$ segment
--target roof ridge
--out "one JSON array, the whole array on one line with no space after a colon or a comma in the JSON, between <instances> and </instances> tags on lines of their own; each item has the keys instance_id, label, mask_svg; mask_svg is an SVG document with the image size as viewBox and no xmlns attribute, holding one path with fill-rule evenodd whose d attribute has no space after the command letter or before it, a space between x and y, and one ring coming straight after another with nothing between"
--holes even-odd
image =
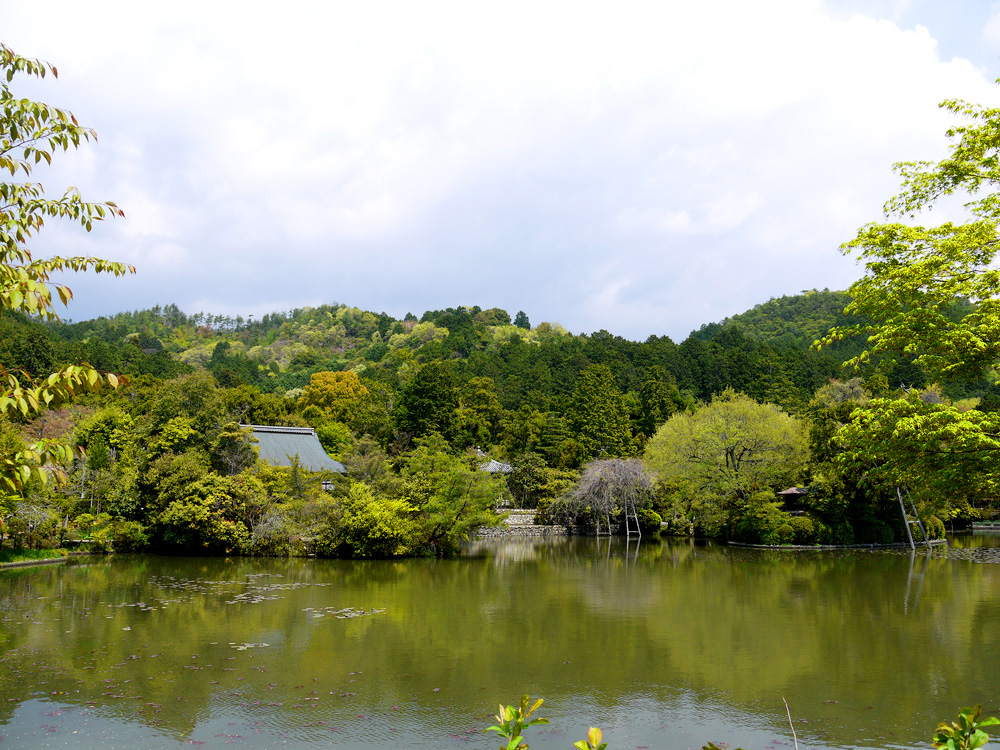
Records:
<instances>
[{"instance_id":1,"label":"roof ridge","mask_svg":"<svg viewBox=\"0 0 1000 750\"><path fill-rule=\"evenodd\" d=\"M315 429L310 427L277 426L273 425L263 425L241 424L240 427L248 427L255 432L271 432L297 434L315 434Z\"/></svg>"}]
</instances>

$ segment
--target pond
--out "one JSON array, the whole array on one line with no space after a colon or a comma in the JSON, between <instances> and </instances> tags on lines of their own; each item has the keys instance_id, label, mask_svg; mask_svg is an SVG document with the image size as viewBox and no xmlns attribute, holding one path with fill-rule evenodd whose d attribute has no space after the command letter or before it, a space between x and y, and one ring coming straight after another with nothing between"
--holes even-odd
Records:
<instances>
[{"instance_id":1,"label":"pond","mask_svg":"<svg viewBox=\"0 0 1000 750\"><path fill-rule=\"evenodd\" d=\"M11 748L163 748L184 746L388 748L498 748L495 734L483 735L499 702L513 702L525 692L547 699L541 711L553 724L527 730L532 749L570 748L592 724L603 728L611 748L699 748L708 741L773 750L792 746L784 698L804 747L927 747L936 722L955 717L958 707L979 702L996 712L1000 678L1000 534L952 538L948 550L771 552L696 542L578 538L477 543L456 560L357 561L131 556L77 558L61 565L0 571L0 742Z\"/></svg>"}]
</instances>

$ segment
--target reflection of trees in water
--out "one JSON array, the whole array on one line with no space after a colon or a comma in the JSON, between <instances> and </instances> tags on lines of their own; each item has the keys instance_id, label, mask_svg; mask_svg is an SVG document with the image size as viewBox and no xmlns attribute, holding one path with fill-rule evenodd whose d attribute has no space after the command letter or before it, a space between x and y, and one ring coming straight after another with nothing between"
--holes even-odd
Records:
<instances>
[{"instance_id":1,"label":"reflection of trees in water","mask_svg":"<svg viewBox=\"0 0 1000 750\"><path fill-rule=\"evenodd\" d=\"M1000 641L1000 567L949 560L938 556L862 552L778 553L695 543L584 539L528 539L513 545L483 546L480 557L461 560L362 561L133 558L99 558L18 575L0 574L0 696L26 698L34 691L63 691L68 704L97 700L101 711L129 719L141 703L140 719L182 738L224 697L241 690L245 701L267 699L287 705L268 709L293 721L301 684L323 696L323 712L347 711L353 700L380 706L406 704L479 715L495 702L527 691L561 700L583 692L598 705L611 706L638 691L656 700L671 701L680 689L753 711L789 695L797 717L835 711L846 737L874 715L864 707L874 704L880 717L936 711L922 731L944 716L933 701L976 702L996 693L998 678L977 669L995 659ZM313 616L322 607L385 608L382 614L346 620ZM236 651L228 643L271 643L270 647ZM983 676L968 696L968 673ZM4 717L17 704L0 701ZM103 693L139 696L114 699Z\"/></svg>"}]
</instances>

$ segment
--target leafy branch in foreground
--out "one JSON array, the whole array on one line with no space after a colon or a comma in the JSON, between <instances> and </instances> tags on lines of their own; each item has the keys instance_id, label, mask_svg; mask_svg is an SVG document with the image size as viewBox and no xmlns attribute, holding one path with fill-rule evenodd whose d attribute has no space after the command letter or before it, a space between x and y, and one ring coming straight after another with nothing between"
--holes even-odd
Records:
<instances>
[{"instance_id":1,"label":"leafy branch in foreground","mask_svg":"<svg viewBox=\"0 0 1000 750\"><path fill-rule=\"evenodd\" d=\"M121 381L115 374L103 374L88 366L69 366L48 376L37 383L23 385L16 375L0 367L0 416L7 417L19 416L28 417L48 408L56 408L82 392L98 390L104 383L116 389ZM15 452L0 452L0 492L7 494L22 494L32 481L44 486L51 472L58 483L65 477L64 471L60 468L83 454L79 447L43 438Z\"/></svg>"},{"instance_id":2,"label":"leafy branch in foreground","mask_svg":"<svg viewBox=\"0 0 1000 750\"><path fill-rule=\"evenodd\" d=\"M933 747L951 750L975 750L985 744L990 736L979 727L1000 725L1000 719L991 716L981 720L982 706L978 704L972 708L966 707L960 709L958 721L949 723L941 722L938 726L933 738Z\"/></svg>"},{"instance_id":3,"label":"leafy branch in foreground","mask_svg":"<svg viewBox=\"0 0 1000 750\"><path fill-rule=\"evenodd\" d=\"M549 723L548 719L542 718L530 718L535 711L543 704L543 699L539 699L529 708L530 697L526 693L521 699L519 706L509 705L505 707L500 705L500 711L495 717L499 724L488 727L484 732L495 731L507 741L506 745L501 746L501 750L528 750L529 746L522 737L522 732L525 727Z\"/></svg>"},{"instance_id":4,"label":"leafy branch in foreground","mask_svg":"<svg viewBox=\"0 0 1000 750\"><path fill-rule=\"evenodd\" d=\"M72 292L66 285L50 283L52 273L66 271L91 271L119 276L136 272L131 265L92 257L56 257L35 260L26 243L43 228L46 218L64 218L78 222L88 232L96 221L125 215L113 202L93 203L85 201L75 188L69 188L60 199L47 199L40 183L0 182L0 311L14 311L47 320L58 320L54 297L65 307L72 298ZM53 154L96 139L94 130L81 126L71 112L16 96L8 85L18 73L43 78L50 74L57 78L57 69L47 62L23 57L0 43L0 171L29 176L40 161L50 165ZM119 380L84 364L68 367L35 382L24 373L0 369L0 417L28 418L74 397L82 391L97 389L105 383L115 389ZM75 446L45 439L19 450L7 449L0 451L0 493L23 494L32 480L44 484L49 473L42 467L67 463L80 452ZM58 469L53 474L58 481L62 475Z\"/></svg>"},{"instance_id":5,"label":"leafy branch in foreground","mask_svg":"<svg viewBox=\"0 0 1000 750\"><path fill-rule=\"evenodd\" d=\"M989 740L989 736L981 727L1000 725L1000 719L991 716L981 720L982 705L960 708L957 722L939 724L933 737L932 747L950 750L977 750ZM549 724L548 720L543 718L528 719L543 702L540 698L529 708L530 697L524 694L518 707L500 705L500 713L495 717L500 724L489 727L484 732L495 731L508 742L500 750L528 750L529 746L523 742L522 732L525 727L537 724ZM600 728L590 727L586 739L573 743L575 750L607 750L608 744L603 741L603 732ZM783 699L796 750L798 743L787 702ZM721 747L712 742L707 742L701 750L723 750L725 742Z\"/></svg>"},{"instance_id":6,"label":"leafy branch in foreground","mask_svg":"<svg viewBox=\"0 0 1000 750\"><path fill-rule=\"evenodd\" d=\"M854 325L835 328L813 346L818 349L850 336L863 337L865 351L844 364L856 368L877 362L883 376L897 365L914 365L935 382L972 382L985 376L995 381L1000 360L1000 271L996 264L1000 243L1000 111L949 99L940 106L963 118L965 123L947 130L951 154L940 162L905 162L894 166L903 179L901 193L887 202L884 213L895 220L865 225L841 249L864 263L865 275L847 290L851 300L844 312L860 320ZM983 411L961 409L956 405L927 406L901 395L914 383L898 382L901 391L858 408L840 443L847 458L885 491L907 486L929 498L942 498L950 503L935 502L945 513L994 492L1000 481L997 420ZM918 212L928 212L941 197L964 193L969 220L926 227L912 221ZM950 477L963 479L957 486Z\"/></svg>"}]
</instances>

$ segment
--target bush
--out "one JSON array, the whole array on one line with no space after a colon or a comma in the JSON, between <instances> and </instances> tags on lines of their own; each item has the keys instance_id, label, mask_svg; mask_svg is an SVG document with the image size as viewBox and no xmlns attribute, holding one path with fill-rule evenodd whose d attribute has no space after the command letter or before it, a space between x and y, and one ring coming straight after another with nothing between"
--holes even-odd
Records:
<instances>
[{"instance_id":1,"label":"bush","mask_svg":"<svg viewBox=\"0 0 1000 750\"><path fill-rule=\"evenodd\" d=\"M776 545L783 543L778 528L788 525L789 517L780 507L779 503L767 502L762 504L749 506L742 516L736 523L733 529L733 536L738 541L753 544Z\"/></svg>"},{"instance_id":2,"label":"bush","mask_svg":"<svg viewBox=\"0 0 1000 750\"><path fill-rule=\"evenodd\" d=\"M781 544L793 544L795 537L795 530L789 523L785 523L777 528L777 533Z\"/></svg>"},{"instance_id":3,"label":"bush","mask_svg":"<svg viewBox=\"0 0 1000 750\"><path fill-rule=\"evenodd\" d=\"M649 509L644 508L637 511L639 526L642 532L657 534L661 527L662 519L660 515L654 511Z\"/></svg>"},{"instance_id":4,"label":"bush","mask_svg":"<svg viewBox=\"0 0 1000 750\"><path fill-rule=\"evenodd\" d=\"M891 526L883 521L877 519L873 519L863 524L858 523L855 527L855 538L857 543L882 544L892 544L895 540L895 535Z\"/></svg>"},{"instance_id":5,"label":"bush","mask_svg":"<svg viewBox=\"0 0 1000 750\"><path fill-rule=\"evenodd\" d=\"M935 515L932 515L922 519L929 539L939 539L944 538L946 531L944 523L940 518Z\"/></svg>"},{"instance_id":6,"label":"bush","mask_svg":"<svg viewBox=\"0 0 1000 750\"><path fill-rule=\"evenodd\" d=\"M112 524L114 550L121 552L136 552L145 549L148 544L148 539L144 528L139 522L116 519Z\"/></svg>"},{"instance_id":7,"label":"bush","mask_svg":"<svg viewBox=\"0 0 1000 750\"><path fill-rule=\"evenodd\" d=\"M816 528L812 519L807 516L796 516L790 519L789 524L792 528L794 532L794 543L798 545L810 545L816 543Z\"/></svg>"},{"instance_id":8,"label":"bush","mask_svg":"<svg viewBox=\"0 0 1000 750\"><path fill-rule=\"evenodd\" d=\"M347 497L343 502L343 514L338 525L328 527L317 540L317 552L328 555L332 553L364 558L384 558L404 555L411 550L415 543L416 525L412 517L415 510L406 500L375 497L369 487L361 482L352 485Z\"/></svg>"},{"instance_id":9,"label":"bush","mask_svg":"<svg viewBox=\"0 0 1000 750\"><path fill-rule=\"evenodd\" d=\"M850 545L855 543L855 533L852 525L846 521L839 521L828 528L828 538L820 540L823 543L837 545Z\"/></svg>"}]
</instances>

